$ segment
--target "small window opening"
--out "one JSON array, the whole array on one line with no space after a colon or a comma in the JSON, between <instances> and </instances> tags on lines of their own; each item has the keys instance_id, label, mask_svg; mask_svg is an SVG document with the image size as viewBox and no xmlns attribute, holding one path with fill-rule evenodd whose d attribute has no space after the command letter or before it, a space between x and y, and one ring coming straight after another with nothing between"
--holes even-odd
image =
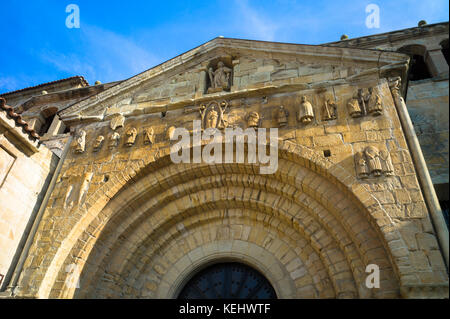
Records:
<instances>
[{"instance_id":1,"label":"small window opening","mask_svg":"<svg viewBox=\"0 0 450 319\"><path fill-rule=\"evenodd\" d=\"M331 151L329 150L324 150L323 152L325 157L330 157L331 155Z\"/></svg>"}]
</instances>

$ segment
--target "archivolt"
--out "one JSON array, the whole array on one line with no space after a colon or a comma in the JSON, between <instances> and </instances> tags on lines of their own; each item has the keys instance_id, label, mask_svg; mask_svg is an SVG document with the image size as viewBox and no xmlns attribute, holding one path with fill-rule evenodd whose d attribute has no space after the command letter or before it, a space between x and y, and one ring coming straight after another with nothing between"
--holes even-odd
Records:
<instances>
[{"instance_id":1,"label":"archivolt","mask_svg":"<svg viewBox=\"0 0 450 319\"><path fill-rule=\"evenodd\" d=\"M80 289L76 297L96 296L103 297L115 296L154 297L164 275L174 271L170 266L198 247L221 240L219 233L226 229L249 227L248 234L241 231L225 239L252 243L276 257L291 282L285 284L296 287L297 291L292 297L394 297L398 290L398 280L386 249L386 241L378 226L385 217L373 199L354 183L351 176L329 162L318 158L314 152L285 143L280 146L279 170L274 175L258 175L259 167L248 164L172 164L167 155L145 167L131 178L124 175L121 185L112 179L109 192L92 195L88 202L92 204L84 218L78 224L65 244L71 253L67 255L61 246L52 266L60 272L54 283L48 274L46 286L52 297L72 297L75 291L59 284L65 279L64 265L76 262L83 266ZM376 262L381 268L381 289L375 293L365 287L365 265ZM146 280L150 280L146 287L141 286Z\"/></svg>"}]
</instances>

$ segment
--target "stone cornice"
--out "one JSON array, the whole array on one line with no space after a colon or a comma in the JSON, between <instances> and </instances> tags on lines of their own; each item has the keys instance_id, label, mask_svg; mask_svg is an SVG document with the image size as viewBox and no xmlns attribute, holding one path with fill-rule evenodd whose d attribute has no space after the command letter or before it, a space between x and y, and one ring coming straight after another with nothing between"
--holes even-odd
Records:
<instances>
[{"instance_id":1,"label":"stone cornice","mask_svg":"<svg viewBox=\"0 0 450 319\"><path fill-rule=\"evenodd\" d=\"M402 40L415 38L427 36L432 36L440 34L448 34L449 30L449 22L442 22L444 23L439 23L427 25L420 27L416 27L404 29L396 31L360 37L346 40L331 42L323 45L338 47L357 47L361 48L372 47L390 42L402 41Z\"/></svg>"}]
</instances>

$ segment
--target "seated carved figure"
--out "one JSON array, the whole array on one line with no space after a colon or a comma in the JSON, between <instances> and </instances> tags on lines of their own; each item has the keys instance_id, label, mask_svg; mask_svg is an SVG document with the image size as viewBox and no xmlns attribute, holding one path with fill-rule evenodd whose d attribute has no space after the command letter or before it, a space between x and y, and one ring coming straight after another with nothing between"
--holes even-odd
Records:
<instances>
[{"instance_id":1,"label":"seated carved figure","mask_svg":"<svg viewBox=\"0 0 450 319\"><path fill-rule=\"evenodd\" d=\"M217 68L214 72L212 68L209 68L208 72L209 74L211 86L212 89L229 89L230 85L230 78L231 72L232 70L230 68L226 67L222 61L220 61L217 66Z\"/></svg>"}]
</instances>

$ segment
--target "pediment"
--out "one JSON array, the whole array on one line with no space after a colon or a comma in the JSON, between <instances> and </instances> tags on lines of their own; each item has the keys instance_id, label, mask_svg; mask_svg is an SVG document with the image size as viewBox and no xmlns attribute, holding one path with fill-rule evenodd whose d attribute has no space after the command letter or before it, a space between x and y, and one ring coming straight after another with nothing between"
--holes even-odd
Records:
<instances>
[{"instance_id":1,"label":"pediment","mask_svg":"<svg viewBox=\"0 0 450 319\"><path fill-rule=\"evenodd\" d=\"M325 87L346 81L353 82L371 78L394 76L405 77L408 61L407 55L392 52L346 48L268 42L221 38L217 38L118 84L102 92L82 100L60 112L62 120L66 122L75 122L83 118L101 120L115 114L138 114L159 112L197 104L210 99L231 96L237 97L266 92L289 90L299 90L317 87ZM229 76L229 85L222 88L211 89L215 71L219 68L221 62Z\"/></svg>"}]
</instances>

